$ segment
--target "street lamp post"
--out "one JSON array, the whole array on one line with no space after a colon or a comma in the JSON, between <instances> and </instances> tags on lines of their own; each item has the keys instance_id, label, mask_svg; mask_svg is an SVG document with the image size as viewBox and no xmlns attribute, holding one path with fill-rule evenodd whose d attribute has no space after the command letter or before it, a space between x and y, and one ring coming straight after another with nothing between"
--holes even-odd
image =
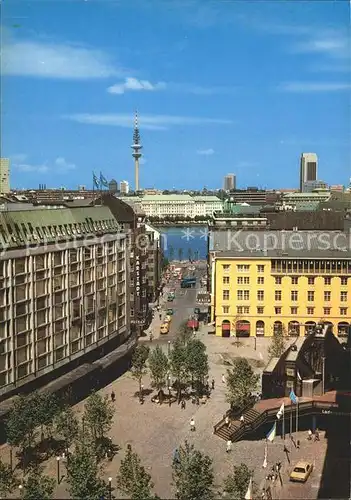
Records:
<instances>
[{"instance_id":1,"label":"street lamp post","mask_svg":"<svg viewBox=\"0 0 351 500\"><path fill-rule=\"evenodd\" d=\"M18 486L20 494L20 498L22 498L23 494L23 485L21 484Z\"/></svg>"},{"instance_id":2,"label":"street lamp post","mask_svg":"<svg viewBox=\"0 0 351 500\"><path fill-rule=\"evenodd\" d=\"M171 342L169 339L168 344L168 354L170 354L171 346Z\"/></svg>"},{"instance_id":3,"label":"street lamp post","mask_svg":"<svg viewBox=\"0 0 351 500\"><path fill-rule=\"evenodd\" d=\"M171 406L171 388L170 384L168 388L169 392L169 406Z\"/></svg>"},{"instance_id":4,"label":"street lamp post","mask_svg":"<svg viewBox=\"0 0 351 500\"><path fill-rule=\"evenodd\" d=\"M108 478L109 486L109 500L112 500L112 477L110 477Z\"/></svg>"},{"instance_id":5,"label":"street lamp post","mask_svg":"<svg viewBox=\"0 0 351 500\"><path fill-rule=\"evenodd\" d=\"M59 485L60 481L60 456L58 456L56 457L57 463L57 482Z\"/></svg>"},{"instance_id":6,"label":"street lamp post","mask_svg":"<svg viewBox=\"0 0 351 500\"><path fill-rule=\"evenodd\" d=\"M11 445L10 447L10 466L12 472L13 469L13 449Z\"/></svg>"},{"instance_id":7,"label":"street lamp post","mask_svg":"<svg viewBox=\"0 0 351 500\"><path fill-rule=\"evenodd\" d=\"M254 340L254 349L256 352L257 346L257 338L255 335Z\"/></svg>"},{"instance_id":8,"label":"street lamp post","mask_svg":"<svg viewBox=\"0 0 351 500\"><path fill-rule=\"evenodd\" d=\"M141 390L140 399L140 403L143 403L144 399L144 386L145 385L141 384Z\"/></svg>"},{"instance_id":9,"label":"street lamp post","mask_svg":"<svg viewBox=\"0 0 351 500\"><path fill-rule=\"evenodd\" d=\"M325 359L326 359L323 355L322 360L322 395L326 394L325 393Z\"/></svg>"}]
</instances>

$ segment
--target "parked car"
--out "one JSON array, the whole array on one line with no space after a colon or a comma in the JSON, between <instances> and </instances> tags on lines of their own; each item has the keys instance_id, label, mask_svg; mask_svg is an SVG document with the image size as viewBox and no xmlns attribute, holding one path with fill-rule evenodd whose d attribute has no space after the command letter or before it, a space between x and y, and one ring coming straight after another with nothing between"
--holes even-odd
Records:
<instances>
[{"instance_id":1,"label":"parked car","mask_svg":"<svg viewBox=\"0 0 351 500\"><path fill-rule=\"evenodd\" d=\"M313 464L307 461L299 461L295 466L290 475L290 481L298 482L302 482L305 483L309 477L313 469Z\"/></svg>"}]
</instances>

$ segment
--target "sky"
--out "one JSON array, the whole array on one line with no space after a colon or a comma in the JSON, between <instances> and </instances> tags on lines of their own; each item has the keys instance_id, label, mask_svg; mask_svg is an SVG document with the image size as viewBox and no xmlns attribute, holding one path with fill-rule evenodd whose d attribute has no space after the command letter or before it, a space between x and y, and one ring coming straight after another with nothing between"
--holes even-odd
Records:
<instances>
[{"instance_id":1,"label":"sky","mask_svg":"<svg viewBox=\"0 0 351 500\"><path fill-rule=\"evenodd\" d=\"M2 132L1 155L11 159L11 187L16 188L37 188L40 183L50 187L76 188L80 184L92 189L92 172L102 173L106 179L128 180L133 188L134 170L131 152L134 112L138 111L143 156L140 169L140 186L145 187L188 189L221 188L226 173L236 173L238 187L257 186L261 188L293 188L299 186L299 159L302 152L316 152L319 159L319 178L331 184L348 184L351 173L350 148L350 3L346 0L213 1L198 0L2 0Z\"/></svg>"}]
</instances>

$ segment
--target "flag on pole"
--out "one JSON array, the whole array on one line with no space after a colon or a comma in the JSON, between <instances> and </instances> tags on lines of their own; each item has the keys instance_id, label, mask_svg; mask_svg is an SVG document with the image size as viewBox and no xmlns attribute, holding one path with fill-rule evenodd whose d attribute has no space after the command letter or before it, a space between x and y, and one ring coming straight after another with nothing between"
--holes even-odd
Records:
<instances>
[{"instance_id":1,"label":"flag on pole","mask_svg":"<svg viewBox=\"0 0 351 500\"><path fill-rule=\"evenodd\" d=\"M295 394L293 389L291 389L290 396L289 394L290 399L293 404L297 404L298 403L298 399L296 395Z\"/></svg>"},{"instance_id":2,"label":"flag on pole","mask_svg":"<svg viewBox=\"0 0 351 500\"><path fill-rule=\"evenodd\" d=\"M251 476L249 483L247 491L244 498L246 499L244 500L252 500L252 478Z\"/></svg>"},{"instance_id":3,"label":"flag on pole","mask_svg":"<svg viewBox=\"0 0 351 500\"><path fill-rule=\"evenodd\" d=\"M267 466L268 451L268 447L266 442L265 448L264 459L262 466L265 469Z\"/></svg>"},{"instance_id":4,"label":"flag on pole","mask_svg":"<svg viewBox=\"0 0 351 500\"><path fill-rule=\"evenodd\" d=\"M100 174L100 186L109 187L109 184L107 180L103 175L101 171Z\"/></svg>"},{"instance_id":5,"label":"flag on pole","mask_svg":"<svg viewBox=\"0 0 351 500\"><path fill-rule=\"evenodd\" d=\"M284 402L283 402L279 410L276 415L277 419L280 419L284 414Z\"/></svg>"},{"instance_id":6,"label":"flag on pole","mask_svg":"<svg viewBox=\"0 0 351 500\"><path fill-rule=\"evenodd\" d=\"M96 176L94 172L93 173L93 188L96 187L98 189L100 189L100 185L98 177Z\"/></svg>"},{"instance_id":7,"label":"flag on pole","mask_svg":"<svg viewBox=\"0 0 351 500\"><path fill-rule=\"evenodd\" d=\"M268 433L266 437L268 441L273 442L276 436L276 421L273 426L269 432Z\"/></svg>"}]
</instances>

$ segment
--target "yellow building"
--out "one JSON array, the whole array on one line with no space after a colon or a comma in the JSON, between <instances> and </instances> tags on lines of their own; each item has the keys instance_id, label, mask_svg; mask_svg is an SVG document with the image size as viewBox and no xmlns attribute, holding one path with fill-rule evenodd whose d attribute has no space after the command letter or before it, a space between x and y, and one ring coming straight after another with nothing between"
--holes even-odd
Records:
<instances>
[{"instance_id":1,"label":"yellow building","mask_svg":"<svg viewBox=\"0 0 351 500\"><path fill-rule=\"evenodd\" d=\"M257 251L247 250L221 252L214 256L212 265L211 318L215 325L216 335L228 337L238 334L256 336L271 336L275 329L281 329L289 335L304 335L320 321L332 323L334 334L342 336L347 334L351 320L351 250L314 250Z\"/></svg>"}]
</instances>

